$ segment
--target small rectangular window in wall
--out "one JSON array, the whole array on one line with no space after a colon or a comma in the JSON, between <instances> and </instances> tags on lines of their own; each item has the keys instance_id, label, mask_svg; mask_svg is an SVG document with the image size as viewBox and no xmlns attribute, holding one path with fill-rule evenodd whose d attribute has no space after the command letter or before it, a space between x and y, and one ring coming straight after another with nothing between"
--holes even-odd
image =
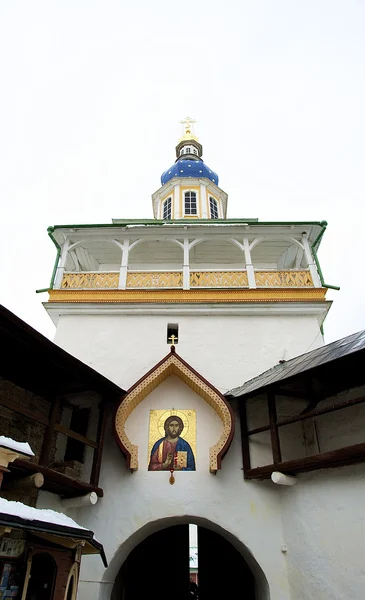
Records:
<instances>
[{"instance_id":1,"label":"small rectangular window in wall","mask_svg":"<svg viewBox=\"0 0 365 600\"><path fill-rule=\"evenodd\" d=\"M212 197L209 198L210 208L210 215L211 219L217 219L219 218L218 211L218 204L216 200Z\"/></svg>"},{"instance_id":2,"label":"small rectangular window in wall","mask_svg":"<svg viewBox=\"0 0 365 600\"><path fill-rule=\"evenodd\" d=\"M163 219L166 220L171 220L172 214L172 201L171 197L170 197L166 199L163 204Z\"/></svg>"},{"instance_id":3,"label":"small rectangular window in wall","mask_svg":"<svg viewBox=\"0 0 365 600\"><path fill-rule=\"evenodd\" d=\"M167 326L167 343L171 345L174 345L178 343L178 333L179 327L177 323L169 323Z\"/></svg>"},{"instance_id":4,"label":"small rectangular window in wall","mask_svg":"<svg viewBox=\"0 0 365 600\"><path fill-rule=\"evenodd\" d=\"M190 191L189 192L185 192L184 201L185 216L186 215L196 215L197 213L197 197L196 192Z\"/></svg>"}]
</instances>

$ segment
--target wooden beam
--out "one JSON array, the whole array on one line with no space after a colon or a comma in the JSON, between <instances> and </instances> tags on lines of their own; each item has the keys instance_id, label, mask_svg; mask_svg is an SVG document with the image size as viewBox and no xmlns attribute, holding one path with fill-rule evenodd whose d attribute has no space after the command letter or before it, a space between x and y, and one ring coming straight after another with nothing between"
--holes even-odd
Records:
<instances>
[{"instance_id":1,"label":"wooden beam","mask_svg":"<svg viewBox=\"0 0 365 600\"><path fill-rule=\"evenodd\" d=\"M268 407L270 427L271 442L272 448L273 462L277 463L281 462L281 456L280 441L278 432L277 419L276 405L275 396L272 391L267 391L267 397Z\"/></svg>"},{"instance_id":2,"label":"wooden beam","mask_svg":"<svg viewBox=\"0 0 365 600\"><path fill-rule=\"evenodd\" d=\"M86 494L93 491L101 498L103 495L103 490L88 483L82 482L67 476L52 469L35 463L29 462L25 460L17 459L12 464L12 470L19 469L26 472L41 472L45 477L44 489L49 489L49 483L55 484L59 489L58 493L65 496ZM70 493L72 489L72 495Z\"/></svg>"},{"instance_id":3,"label":"wooden beam","mask_svg":"<svg viewBox=\"0 0 365 600\"><path fill-rule=\"evenodd\" d=\"M248 471L245 475L245 479L261 479L270 478L273 471L279 471L288 474L295 474L295 473L347 465L365 461L365 443L362 443L335 450L302 458L264 466L255 468Z\"/></svg>"},{"instance_id":4,"label":"wooden beam","mask_svg":"<svg viewBox=\"0 0 365 600\"><path fill-rule=\"evenodd\" d=\"M99 406L99 415L97 433L97 444L96 449L94 452L93 461L90 479L90 484L97 486L99 482L100 471L101 469L102 457L104 442L106 425L107 417L107 407L103 402Z\"/></svg>"},{"instance_id":5,"label":"wooden beam","mask_svg":"<svg viewBox=\"0 0 365 600\"><path fill-rule=\"evenodd\" d=\"M304 393L296 392L292 392L289 390L284 390L280 388L275 388L275 394L276 396L280 396L298 399L308 401L308 395L303 392Z\"/></svg>"},{"instance_id":6,"label":"wooden beam","mask_svg":"<svg viewBox=\"0 0 365 600\"><path fill-rule=\"evenodd\" d=\"M54 427L55 431L65 435L83 443L93 448L97 448L98 446L97 442L91 440L85 436L73 431L59 423L56 423Z\"/></svg>"},{"instance_id":7,"label":"wooden beam","mask_svg":"<svg viewBox=\"0 0 365 600\"><path fill-rule=\"evenodd\" d=\"M29 409L7 398L2 397L0 401L0 405L5 407L32 420L42 424L46 426L49 424L49 419L42 414L32 409Z\"/></svg>"},{"instance_id":8,"label":"wooden beam","mask_svg":"<svg viewBox=\"0 0 365 600\"><path fill-rule=\"evenodd\" d=\"M250 471L251 466L250 457L249 440L247 434L247 418L246 403L242 402L239 406L240 421L241 431L241 439L243 462L243 469L245 474L249 469Z\"/></svg>"},{"instance_id":9,"label":"wooden beam","mask_svg":"<svg viewBox=\"0 0 365 600\"><path fill-rule=\"evenodd\" d=\"M319 409L315 409L310 411L306 413L302 413L294 417L290 417L281 421L277 422L277 427L281 427L290 424L298 422L321 415L326 414L365 402L365 396L354 399L350 399L332 406ZM255 435L255 434L270 430L270 425L266 425L261 427L250 430L247 432L247 436Z\"/></svg>"},{"instance_id":10,"label":"wooden beam","mask_svg":"<svg viewBox=\"0 0 365 600\"><path fill-rule=\"evenodd\" d=\"M51 452L54 432L55 430L55 425L59 417L60 413L60 397L57 397L51 404L50 408L49 421L48 425L46 429L43 442L40 456L39 460L39 464L46 466L50 463Z\"/></svg>"},{"instance_id":11,"label":"wooden beam","mask_svg":"<svg viewBox=\"0 0 365 600\"><path fill-rule=\"evenodd\" d=\"M27 477L23 477L15 479L11 479L10 481L6 481L2 487L2 490L7 491L21 492L25 494L30 491L41 488L44 484L44 476L41 472L37 472Z\"/></svg>"},{"instance_id":12,"label":"wooden beam","mask_svg":"<svg viewBox=\"0 0 365 600\"><path fill-rule=\"evenodd\" d=\"M310 418L326 414L365 402L365 395L356 399L350 399L332 406L321 408L323 409L314 409L305 413L301 413L301 414L295 417L288 418L279 422L278 427L301 421Z\"/></svg>"},{"instance_id":13,"label":"wooden beam","mask_svg":"<svg viewBox=\"0 0 365 600\"><path fill-rule=\"evenodd\" d=\"M264 432L270 430L270 425L266 425L247 431L246 435L249 436ZM279 427L279 422L278 425Z\"/></svg>"}]
</instances>

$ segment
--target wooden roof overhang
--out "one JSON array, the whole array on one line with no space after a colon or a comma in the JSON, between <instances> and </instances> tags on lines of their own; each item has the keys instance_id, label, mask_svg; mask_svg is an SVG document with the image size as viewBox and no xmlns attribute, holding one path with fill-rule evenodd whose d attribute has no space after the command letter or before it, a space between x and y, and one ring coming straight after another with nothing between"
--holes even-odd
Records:
<instances>
[{"instance_id":1,"label":"wooden roof overhang","mask_svg":"<svg viewBox=\"0 0 365 600\"><path fill-rule=\"evenodd\" d=\"M321 402L343 392L355 389L365 384L365 376L363 368L365 357L364 339L361 339L360 349L342 354L335 347L332 360L310 367L311 354L320 354L320 350L326 351L327 347L307 354L309 362L303 361L303 371L299 371L292 375L261 386L252 384L253 390L240 395L229 392L226 395L227 399L237 398L240 413L244 475L248 479L261 479L270 478L273 471L279 471L289 475L319 469L337 467L361 462L365 462L365 442L297 459L282 461L280 445L280 428L292 424L347 408L365 402L365 395L360 393L344 400L339 400L323 407L319 406ZM270 432L273 459L272 464L251 468L250 460L249 437L266 431ZM267 397L269 424L249 430L247 422L246 402L265 395ZM277 400L281 397L303 401L303 406L298 414L282 419L277 419ZM254 379L265 378L265 374ZM245 385L250 388L250 381Z\"/></svg>"},{"instance_id":2,"label":"wooden roof overhang","mask_svg":"<svg viewBox=\"0 0 365 600\"><path fill-rule=\"evenodd\" d=\"M67 548L76 548L81 542L83 554L100 554L106 568L108 565L104 550L103 545L94 538L94 533L90 530L82 528L76 528L43 521L31 520L5 513L0 513L0 527L4 527L8 531L11 529L26 531L39 537L48 542L54 543Z\"/></svg>"},{"instance_id":3,"label":"wooden roof overhang","mask_svg":"<svg viewBox=\"0 0 365 600\"><path fill-rule=\"evenodd\" d=\"M37 395L48 402L50 407L48 416L19 405L9 398L0 398L0 404L30 419L46 426L45 443L47 438L50 444L54 430L76 439L94 448L95 456L91 483L81 482L49 468L46 459L39 464L27 460L19 459L12 463L9 478L25 476L40 471L45 477L44 489L68 497L80 495L95 491L98 496L103 496L103 491L97 484L100 469L106 410L109 405L113 404L125 395L125 391L102 375L67 352L36 331L0 304L0 336L4 350L0 366L0 376L18 386ZM61 397L84 392L93 392L100 396L100 411L103 422L99 423L97 440L91 440L67 429L52 419L52 411Z\"/></svg>"},{"instance_id":4,"label":"wooden roof overhang","mask_svg":"<svg viewBox=\"0 0 365 600\"><path fill-rule=\"evenodd\" d=\"M44 398L50 398L56 394L61 395L73 393L78 393L91 390L101 395L103 399L110 401L118 399L126 392L102 375L58 346L47 338L35 330L3 306L0 305L0 333L2 346L5 350L2 355L0 370L0 376Z\"/></svg>"}]
</instances>

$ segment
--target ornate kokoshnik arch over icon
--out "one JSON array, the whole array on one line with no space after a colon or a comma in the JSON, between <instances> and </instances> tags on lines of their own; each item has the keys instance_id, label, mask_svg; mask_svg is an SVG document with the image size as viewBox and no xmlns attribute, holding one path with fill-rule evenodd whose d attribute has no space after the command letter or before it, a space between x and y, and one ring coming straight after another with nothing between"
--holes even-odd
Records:
<instances>
[{"instance_id":1,"label":"ornate kokoshnik arch over icon","mask_svg":"<svg viewBox=\"0 0 365 600\"><path fill-rule=\"evenodd\" d=\"M209 469L211 473L216 473L221 467L221 462L229 448L234 432L234 418L230 407L221 393L208 382L175 352L175 347L171 346L169 354L130 388L117 409L114 424L114 434L117 442L122 452L126 457L128 467L133 471L138 470L138 447L128 437L125 430L126 421L138 404L145 398L169 376L174 375L178 377L213 408L223 423L223 431L218 441L209 450Z\"/></svg>"}]
</instances>

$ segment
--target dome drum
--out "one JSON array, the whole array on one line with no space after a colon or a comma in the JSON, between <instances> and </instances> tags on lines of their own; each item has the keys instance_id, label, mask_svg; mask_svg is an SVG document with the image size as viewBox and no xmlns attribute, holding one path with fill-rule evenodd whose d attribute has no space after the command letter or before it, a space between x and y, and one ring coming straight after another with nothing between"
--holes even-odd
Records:
<instances>
[{"instance_id":1,"label":"dome drum","mask_svg":"<svg viewBox=\"0 0 365 600\"><path fill-rule=\"evenodd\" d=\"M184 140L180 141L176 147L176 158L178 161L181 156L188 154L194 155L200 158L202 157L203 149L201 144L197 141L193 139L188 140ZM187 149L191 150L190 152L186 152ZM196 150L196 152L193 151Z\"/></svg>"},{"instance_id":2,"label":"dome drum","mask_svg":"<svg viewBox=\"0 0 365 600\"><path fill-rule=\"evenodd\" d=\"M213 183L205 178L197 177L186 178L180 177L174 177L152 195L154 218L163 220L186 219L192 220L197 219L226 219L227 201L228 197L226 193Z\"/></svg>"}]
</instances>

